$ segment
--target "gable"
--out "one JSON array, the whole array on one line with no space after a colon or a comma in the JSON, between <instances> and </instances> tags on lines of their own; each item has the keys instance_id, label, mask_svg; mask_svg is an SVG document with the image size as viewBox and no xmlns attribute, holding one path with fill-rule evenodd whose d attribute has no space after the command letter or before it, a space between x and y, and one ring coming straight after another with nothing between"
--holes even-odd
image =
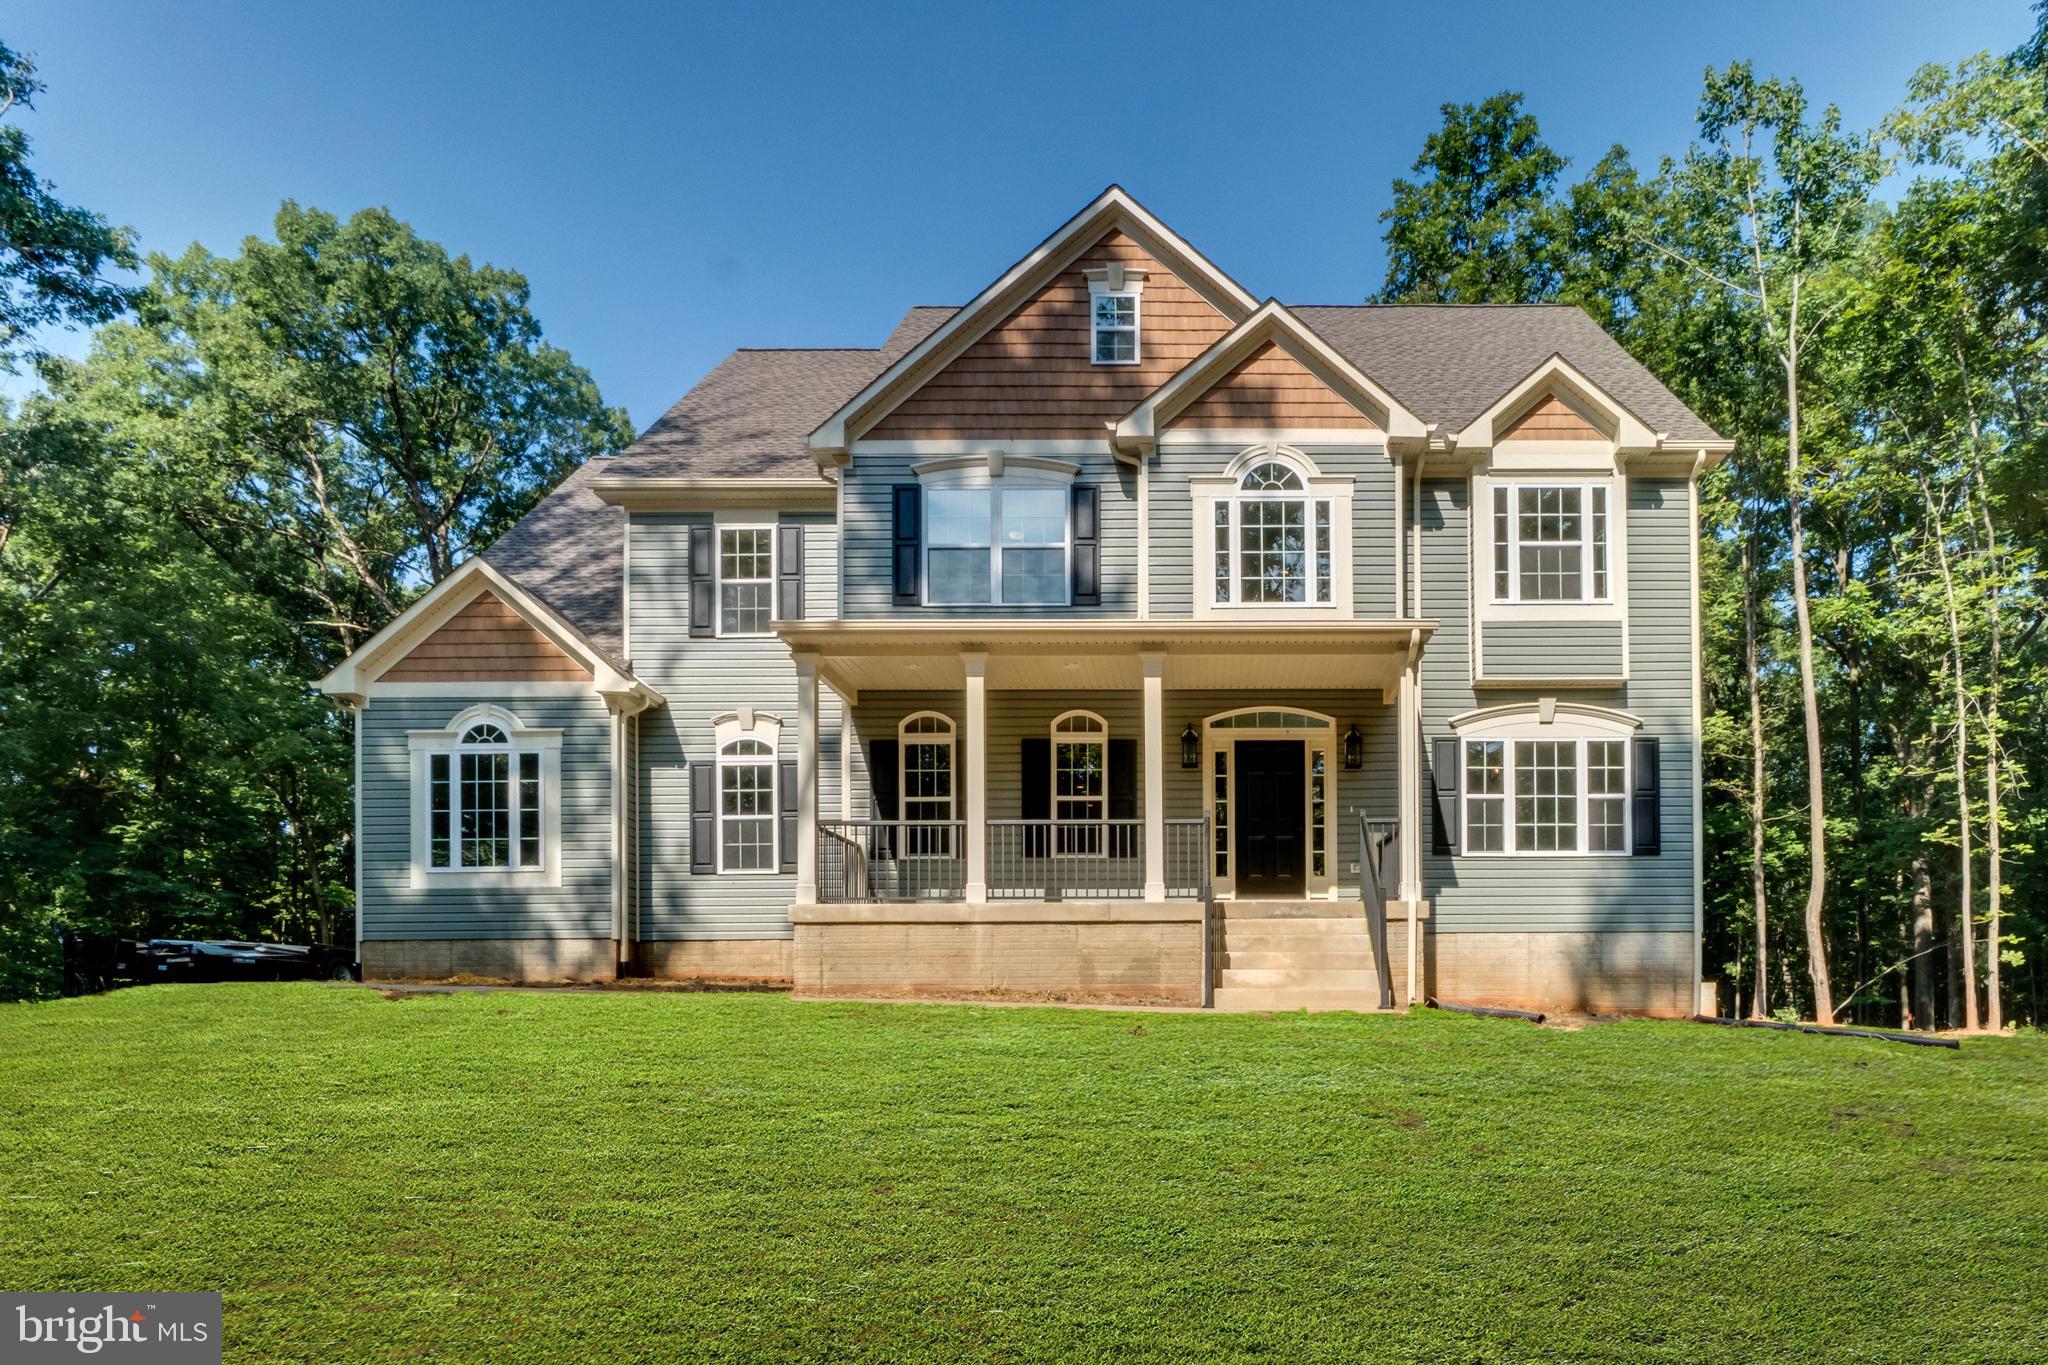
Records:
<instances>
[{"instance_id":1,"label":"gable","mask_svg":"<svg viewBox=\"0 0 2048 1365\"><path fill-rule=\"evenodd\" d=\"M1605 434L1554 392L1542 397L1504 430L1498 440L1606 440Z\"/></svg>"},{"instance_id":2,"label":"gable","mask_svg":"<svg viewBox=\"0 0 2048 1365\"><path fill-rule=\"evenodd\" d=\"M593 682L591 672L557 647L494 593L486 589L378 676L382 682L553 681Z\"/></svg>"},{"instance_id":3,"label":"gable","mask_svg":"<svg viewBox=\"0 0 2048 1365\"><path fill-rule=\"evenodd\" d=\"M1068 263L1058 274L921 385L859 439L867 440L1101 439L1117 419L1232 329L1234 322L1128 234L1114 228ZM1090 297L1086 269L1112 262L1146 271L1140 306L1140 364L1099 366L1090 362Z\"/></svg>"},{"instance_id":4,"label":"gable","mask_svg":"<svg viewBox=\"0 0 2048 1365\"><path fill-rule=\"evenodd\" d=\"M1339 429L1377 428L1375 420L1343 397L1275 342L1269 340L1178 412L1168 424L1204 428Z\"/></svg>"}]
</instances>

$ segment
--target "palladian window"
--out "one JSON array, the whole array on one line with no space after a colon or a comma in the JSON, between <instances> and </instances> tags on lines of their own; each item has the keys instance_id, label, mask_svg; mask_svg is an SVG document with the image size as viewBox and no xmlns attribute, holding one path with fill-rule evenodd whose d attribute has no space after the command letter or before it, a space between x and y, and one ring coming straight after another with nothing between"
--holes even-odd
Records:
<instances>
[{"instance_id":1,"label":"palladian window","mask_svg":"<svg viewBox=\"0 0 2048 1365\"><path fill-rule=\"evenodd\" d=\"M505 728L489 721L467 727L454 747L427 755L428 866L435 870L533 869L542 865L542 752L517 747Z\"/></svg>"},{"instance_id":2,"label":"palladian window","mask_svg":"<svg viewBox=\"0 0 2048 1365\"><path fill-rule=\"evenodd\" d=\"M1332 500L1310 496L1301 472L1281 460L1266 460L1255 464L1241 477L1235 495L1216 500L1211 527L1214 601L1220 605L1327 605L1332 601L1333 559Z\"/></svg>"}]
</instances>

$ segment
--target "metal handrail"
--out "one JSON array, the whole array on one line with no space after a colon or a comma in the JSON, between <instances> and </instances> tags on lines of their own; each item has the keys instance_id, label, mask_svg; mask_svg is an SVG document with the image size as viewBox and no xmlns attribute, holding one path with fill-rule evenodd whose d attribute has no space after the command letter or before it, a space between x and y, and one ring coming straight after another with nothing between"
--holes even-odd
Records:
<instances>
[{"instance_id":1,"label":"metal handrail","mask_svg":"<svg viewBox=\"0 0 2048 1365\"><path fill-rule=\"evenodd\" d=\"M1201 986L1201 1004L1204 1009L1214 1008L1214 985L1213 944L1215 907L1213 889L1213 847L1209 816L1205 814L1200 821L1203 831L1200 862L1201 899L1203 908L1201 954L1202 971Z\"/></svg>"},{"instance_id":2,"label":"metal handrail","mask_svg":"<svg viewBox=\"0 0 2048 1365\"><path fill-rule=\"evenodd\" d=\"M1387 1011L1393 1009L1393 995L1387 959L1387 908L1383 882L1382 852L1394 836L1389 833L1375 833L1364 811L1356 811L1361 857L1361 895L1375 962L1375 969L1379 984L1380 1008Z\"/></svg>"}]
</instances>

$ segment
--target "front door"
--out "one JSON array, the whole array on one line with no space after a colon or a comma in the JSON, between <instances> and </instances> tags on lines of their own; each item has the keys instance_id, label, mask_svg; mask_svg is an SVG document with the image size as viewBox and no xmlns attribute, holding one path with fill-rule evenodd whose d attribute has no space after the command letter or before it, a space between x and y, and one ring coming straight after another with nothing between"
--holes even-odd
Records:
<instances>
[{"instance_id":1,"label":"front door","mask_svg":"<svg viewBox=\"0 0 2048 1365\"><path fill-rule=\"evenodd\" d=\"M1299 896L1305 893L1304 860L1304 746L1300 741L1240 740L1235 745L1237 896L1247 899L1263 896Z\"/></svg>"}]
</instances>

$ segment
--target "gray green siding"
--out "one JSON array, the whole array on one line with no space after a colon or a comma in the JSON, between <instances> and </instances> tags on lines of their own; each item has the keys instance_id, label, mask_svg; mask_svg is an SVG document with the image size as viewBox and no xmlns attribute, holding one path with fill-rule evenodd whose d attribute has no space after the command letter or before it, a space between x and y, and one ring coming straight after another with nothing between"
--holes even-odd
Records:
<instances>
[{"instance_id":1,"label":"gray green siding","mask_svg":"<svg viewBox=\"0 0 2048 1365\"><path fill-rule=\"evenodd\" d=\"M689 763L715 761L714 718L747 705L781 718L779 759L794 760L798 754L796 673L787 647L777 638L693 639L689 636L688 527L712 521L709 513L686 514L633 514L628 529L629 646L634 673L665 696L667 704L642 714L639 731L640 937L648 940L787 937L793 933L787 911L794 898L794 873L695 875L690 871ZM835 613L837 548L836 522L830 513L783 514L777 520L805 525L805 608L807 617L828 618ZM820 686L820 814L837 811L840 766L838 699Z\"/></svg>"},{"instance_id":2,"label":"gray green siding","mask_svg":"<svg viewBox=\"0 0 2048 1365\"><path fill-rule=\"evenodd\" d=\"M425 698L373 696L361 712L362 764L358 811L363 867L358 910L366 939L612 938L610 716L595 694L509 699L480 690ZM441 730L459 713L483 701L501 706L531 727L563 730L559 764L561 885L548 885L539 877L511 876L489 883L451 878L446 884L412 888L412 776L408 731Z\"/></svg>"},{"instance_id":3,"label":"gray green siding","mask_svg":"<svg viewBox=\"0 0 2048 1365\"><path fill-rule=\"evenodd\" d=\"M1206 448L1169 448L1152 457L1148 471L1150 615L1162 619L1186 619L1192 615L1196 565L1193 545L1191 476L1220 474L1242 451L1241 446ZM1394 527L1395 471L1380 449L1297 446L1322 473L1353 478L1351 542L1354 584L1353 611L1358 618L1382 619L1394 616Z\"/></svg>"},{"instance_id":4,"label":"gray green siding","mask_svg":"<svg viewBox=\"0 0 2048 1365\"><path fill-rule=\"evenodd\" d=\"M1064 457L1082 466L1076 481L1100 487L1101 605L1088 607L1048 606L897 606L893 600L892 541L892 487L919 482L911 467L931 457L859 453L841 472L846 545L843 615L848 619L1031 618L1103 619L1136 615L1137 548L1136 471L1105 453L1101 455Z\"/></svg>"},{"instance_id":5,"label":"gray green siding","mask_svg":"<svg viewBox=\"0 0 2048 1365\"><path fill-rule=\"evenodd\" d=\"M1483 676L1489 679L1548 679L1580 677L1618 678L1624 674L1624 629L1620 621L1543 621L1517 619L1485 621L1481 624Z\"/></svg>"},{"instance_id":6,"label":"gray green siding","mask_svg":"<svg viewBox=\"0 0 2048 1365\"><path fill-rule=\"evenodd\" d=\"M1424 877L1438 932L1648 930L1693 930L1693 866L1692 619L1689 492L1686 480L1636 478L1628 481L1629 678L1625 686L1571 689L1569 697L1629 711L1643 719L1642 734L1660 739L1662 853L1643 857L1441 857L1425 850ZM1448 718L1475 707L1530 700L1539 694L1495 687L1476 694L1470 684L1468 482L1427 480L1418 509L1424 559L1422 614L1442 621L1422 656L1424 835L1429 825L1429 739L1448 733Z\"/></svg>"}]
</instances>

